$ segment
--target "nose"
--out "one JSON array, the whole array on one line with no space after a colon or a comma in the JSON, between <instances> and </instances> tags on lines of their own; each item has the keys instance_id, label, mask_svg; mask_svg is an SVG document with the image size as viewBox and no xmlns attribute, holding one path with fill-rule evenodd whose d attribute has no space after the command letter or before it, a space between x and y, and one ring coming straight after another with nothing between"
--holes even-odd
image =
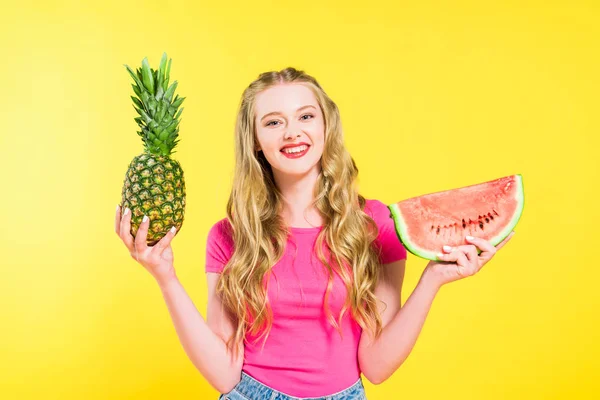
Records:
<instances>
[{"instance_id":1,"label":"nose","mask_svg":"<svg viewBox=\"0 0 600 400\"><path fill-rule=\"evenodd\" d=\"M303 127L301 121L298 121L291 117L287 123L285 133L284 140L290 139L292 140L296 138L301 136Z\"/></svg>"},{"instance_id":2,"label":"nose","mask_svg":"<svg viewBox=\"0 0 600 400\"><path fill-rule=\"evenodd\" d=\"M296 131L287 130L285 135L284 138L285 140L289 139L293 139L297 137L299 137L302 135L299 133L292 133Z\"/></svg>"},{"instance_id":3,"label":"nose","mask_svg":"<svg viewBox=\"0 0 600 400\"><path fill-rule=\"evenodd\" d=\"M284 137L285 140L289 139L293 139L301 136L301 131L299 127L297 128L290 124L286 130Z\"/></svg>"}]
</instances>

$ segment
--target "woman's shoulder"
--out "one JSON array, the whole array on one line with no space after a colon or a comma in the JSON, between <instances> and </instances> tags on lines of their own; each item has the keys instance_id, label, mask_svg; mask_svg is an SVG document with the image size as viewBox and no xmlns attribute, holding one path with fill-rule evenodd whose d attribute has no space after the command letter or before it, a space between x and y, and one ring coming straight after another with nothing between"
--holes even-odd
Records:
<instances>
[{"instance_id":1,"label":"woman's shoulder","mask_svg":"<svg viewBox=\"0 0 600 400\"><path fill-rule=\"evenodd\" d=\"M210 229L207 237L206 248L206 271L220 273L231 257L234 250L231 226L227 218L223 218L214 223Z\"/></svg>"},{"instance_id":2,"label":"woman's shoulder","mask_svg":"<svg viewBox=\"0 0 600 400\"><path fill-rule=\"evenodd\" d=\"M387 205L383 202L377 199L369 199L365 198L365 202L364 211L369 215L375 220L377 221L383 218L388 218L390 215L390 211Z\"/></svg>"},{"instance_id":3,"label":"woman's shoulder","mask_svg":"<svg viewBox=\"0 0 600 400\"><path fill-rule=\"evenodd\" d=\"M378 236L375 240L375 246L381 249L380 260L382 264L390 263L399 260L406 259L407 255L406 250L400 240L396 232L395 224L387 204L379 200L374 199L370 199L365 201L365 208L377 225L379 229Z\"/></svg>"},{"instance_id":4,"label":"woman's shoulder","mask_svg":"<svg viewBox=\"0 0 600 400\"><path fill-rule=\"evenodd\" d=\"M221 241L231 241L233 236L232 232L233 232L231 224L226 216L225 217L215 222L211 227L208 234L209 239L215 239Z\"/></svg>"}]
</instances>

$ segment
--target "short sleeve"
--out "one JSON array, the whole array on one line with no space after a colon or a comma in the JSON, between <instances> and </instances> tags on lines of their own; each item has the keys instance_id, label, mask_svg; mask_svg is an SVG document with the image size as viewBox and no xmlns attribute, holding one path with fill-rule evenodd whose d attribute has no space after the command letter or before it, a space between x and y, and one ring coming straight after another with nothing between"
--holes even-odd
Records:
<instances>
[{"instance_id":1,"label":"short sleeve","mask_svg":"<svg viewBox=\"0 0 600 400\"><path fill-rule=\"evenodd\" d=\"M221 273L231 257L233 253L233 241L231 233L231 226L228 220L225 218L214 224L209 231L206 243L206 254L205 271Z\"/></svg>"},{"instance_id":2,"label":"short sleeve","mask_svg":"<svg viewBox=\"0 0 600 400\"><path fill-rule=\"evenodd\" d=\"M402 260L407 258L407 253L398 236L395 229L395 225L389 209L384 203L378 200L367 200L365 207L365 212L372 217L378 226L379 232L374 244L380 251L380 260L382 264L390 263L395 261Z\"/></svg>"}]
</instances>

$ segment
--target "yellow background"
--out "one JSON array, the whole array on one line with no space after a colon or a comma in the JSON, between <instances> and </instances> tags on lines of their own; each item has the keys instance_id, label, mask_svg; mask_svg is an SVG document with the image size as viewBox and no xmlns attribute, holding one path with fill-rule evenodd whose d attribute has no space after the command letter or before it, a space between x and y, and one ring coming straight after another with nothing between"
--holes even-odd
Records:
<instances>
[{"instance_id":1,"label":"yellow background","mask_svg":"<svg viewBox=\"0 0 600 400\"><path fill-rule=\"evenodd\" d=\"M59 2L46 0L37 2L18 1L3 5L0 33L2 50L1 141L2 204L0 300L0 397L4 399L216 399L218 395L189 362L180 344L160 292L152 277L131 259L113 229L113 218L128 162L142 150L131 100L131 79L123 65L140 66L145 55L155 69L164 50L173 61L170 77L179 81L178 93L186 98L176 156L184 168L188 193L185 224L174 242L176 273L201 313L206 316L205 241L209 226L224 216L233 166L233 130L240 94L260 72L293 66L314 75L340 107L347 145L359 166L361 193L388 203L417 195L477 183L515 173L523 174L526 194L525 209L514 238L477 276L446 285L438 294L413 353L388 381L376 386L364 381L369 399L592 399L599 393L598 230L599 138L600 7L596 1L410 2L293 2L270 1L208 2L157 1ZM403 303L414 288L426 262L409 255Z\"/></svg>"}]
</instances>

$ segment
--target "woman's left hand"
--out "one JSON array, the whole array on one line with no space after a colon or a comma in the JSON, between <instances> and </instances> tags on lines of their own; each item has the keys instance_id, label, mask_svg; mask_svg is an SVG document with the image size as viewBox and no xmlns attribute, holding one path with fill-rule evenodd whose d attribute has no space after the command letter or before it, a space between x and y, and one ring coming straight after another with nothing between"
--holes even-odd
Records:
<instances>
[{"instance_id":1,"label":"woman's left hand","mask_svg":"<svg viewBox=\"0 0 600 400\"><path fill-rule=\"evenodd\" d=\"M479 238L466 239L473 244L458 246L451 248L444 246L444 254L438 254L439 261L429 261L422 276L427 276L428 280L432 281L439 287L447 283L462 279L475 274L488 262L493 258L497 251L501 248L514 236L515 232L513 231L501 242L495 248L489 241ZM478 249L482 251L478 255Z\"/></svg>"}]
</instances>

